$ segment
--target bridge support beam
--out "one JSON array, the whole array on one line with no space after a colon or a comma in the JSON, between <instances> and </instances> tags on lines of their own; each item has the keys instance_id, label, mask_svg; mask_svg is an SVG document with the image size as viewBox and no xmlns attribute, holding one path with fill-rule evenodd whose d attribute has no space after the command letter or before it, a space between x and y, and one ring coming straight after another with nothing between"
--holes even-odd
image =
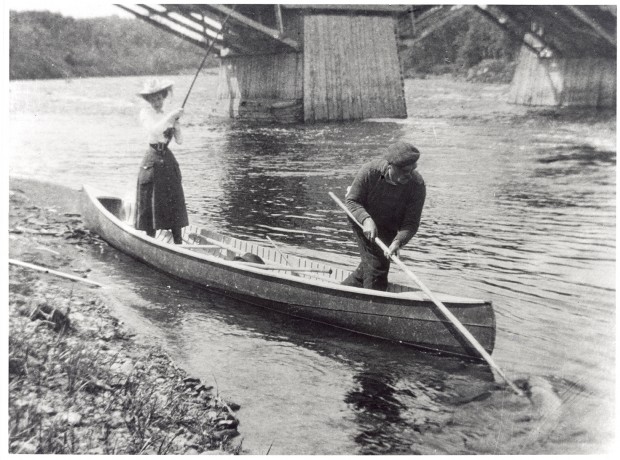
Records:
<instances>
[{"instance_id":1,"label":"bridge support beam","mask_svg":"<svg viewBox=\"0 0 620 460\"><path fill-rule=\"evenodd\" d=\"M398 56L394 17L386 14L356 14L351 12L343 14L307 12L298 23L298 29L292 33L303 43L301 52L279 51L261 55L236 55L222 58L218 96L220 100L220 112L235 117L285 122L321 122L354 120L372 118L406 118L407 114L402 73Z\"/></svg>"},{"instance_id":2,"label":"bridge support beam","mask_svg":"<svg viewBox=\"0 0 620 460\"><path fill-rule=\"evenodd\" d=\"M517 104L532 106L574 106L606 108L616 106L616 60L608 58L559 58L555 57L541 58L524 46L521 51L509 93L509 102Z\"/></svg>"},{"instance_id":3,"label":"bridge support beam","mask_svg":"<svg viewBox=\"0 0 620 460\"><path fill-rule=\"evenodd\" d=\"M303 57L301 53L291 52L286 53L247 56L241 55L222 57L219 78L217 115L235 118L282 122L295 122L303 119Z\"/></svg>"},{"instance_id":4,"label":"bridge support beam","mask_svg":"<svg viewBox=\"0 0 620 460\"><path fill-rule=\"evenodd\" d=\"M377 118L407 118L402 72L399 61L395 31L395 20L392 16L349 14L345 15L331 14L304 15L304 122L315 122Z\"/></svg>"}]
</instances>

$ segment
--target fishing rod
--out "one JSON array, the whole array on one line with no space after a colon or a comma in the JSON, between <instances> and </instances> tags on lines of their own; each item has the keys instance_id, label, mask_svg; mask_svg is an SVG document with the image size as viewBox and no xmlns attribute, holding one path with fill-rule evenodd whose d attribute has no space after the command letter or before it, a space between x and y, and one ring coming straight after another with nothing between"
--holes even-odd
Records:
<instances>
[{"instance_id":1,"label":"fishing rod","mask_svg":"<svg viewBox=\"0 0 620 460\"><path fill-rule=\"evenodd\" d=\"M197 70L191 83L187 93L182 104L181 108L184 108L198 76L202 69L215 43L217 36L212 39L208 48L200 65ZM223 34L224 32L225 26L234 11L236 5L233 5L231 10L226 17L223 23L222 23L220 32ZM168 146L172 139L172 133L170 133L169 137L167 136L166 146Z\"/></svg>"},{"instance_id":2,"label":"fishing rod","mask_svg":"<svg viewBox=\"0 0 620 460\"><path fill-rule=\"evenodd\" d=\"M215 36L211 41L211 42L199 67L188 90L187 94L182 104L181 108L184 108L196 80L205 63L216 40ZM224 33L224 28L230 17L233 12L236 5L233 5L232 9L228 14L221 26L221 33Z\"/></svg>"}]
</instances>

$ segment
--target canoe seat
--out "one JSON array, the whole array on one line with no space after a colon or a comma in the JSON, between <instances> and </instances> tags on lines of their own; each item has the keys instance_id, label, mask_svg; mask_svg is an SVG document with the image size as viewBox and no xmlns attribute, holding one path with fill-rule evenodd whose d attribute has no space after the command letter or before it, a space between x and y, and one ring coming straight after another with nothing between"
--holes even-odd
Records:
<instances>
[{"instance_id":1,"label":"canoe seat","mask_svg":"<svg viewBox=\"0 0 620 460\"><path fill-rule=\"evenodd\" d=\"M110 197L99 197L100 203L112 214L119 219L120 217L121 210L123 206L123 202L120 198Z\"/></svg>"},{"instance_id":2,"label":"canoe seat","mask_svg":"<svg viewBox=\"0 0 620 460\"><path fill-rule=\"evenodd\" d=\"M100 203L111 213L120 220L129 224L133 226L133 205L130 201L115 197L98 197Z\"/></svg>"}]
</instances>

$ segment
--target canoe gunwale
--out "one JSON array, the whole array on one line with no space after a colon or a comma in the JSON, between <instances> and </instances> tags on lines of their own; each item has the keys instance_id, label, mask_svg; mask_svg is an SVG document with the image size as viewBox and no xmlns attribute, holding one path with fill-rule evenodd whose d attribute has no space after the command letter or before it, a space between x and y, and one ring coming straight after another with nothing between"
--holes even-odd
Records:
<instances>
[{"instance_id":1,"label":"canoe gunwale","mask_svg":"<svg viewBox=\"0 0 620 460\"><path fill-rule=\"evenodd\" d=\"M172 277L250 304L368 336L413 346L426 351L475 359L481 359L430 299L424 298L415 291L385 292L347 286L332 282L267 270L169 243L169 233L157 235L167 241L150 237L122 221L114 212L122 216L120 197L102 193L84 184L82 215L87 228L99 234L106 242L120 251ZM496 327L494 310L490 301L445 295L445 304L459 312L461 324L475 332L488 354L494 349ZM268 261L278 263L273 252L257 243L226 236L207 229L190 226L207 236L250 252L257 252ZM311 262L313 267L330 267L322 262ZM296 257L299 267L306 266L304 258Z\"/></svg>"},{"instance_id":2,"label":"canoe gunwale","mask_svg":"<svg viewBox=\"0 0 620 460\"><path fill-rule=\"evenodd\" d=\"M223 258L200 253L174 244L163 242L148 236L144 233L124 223L104 206L99 200L100 198L119 199L119 197L107 195L100 195L91 187L84 185L83 189L88 195L91 201L98 209L111 222L124 232L128 233L142 242L174 254L184 255L189 258L196 259L222 266L233 268L240 271L264 276L268 279L286 280L298 284L332 290L336 292L343 292L361 295L365 297L377 297L399 302L403 301L409 304L413 302L427 303L431 300L420 295L416 291L396 293L372 290L339 284L325 280L318 280L280 273L274 273L274 270L263 270L258 267L244 264L240 262L227 260ZM452 297L444 303L451 304L457 304L465 309L469 303L473 307L490 302L477 299L456 297Z\"/></svg>"}]
</instances>

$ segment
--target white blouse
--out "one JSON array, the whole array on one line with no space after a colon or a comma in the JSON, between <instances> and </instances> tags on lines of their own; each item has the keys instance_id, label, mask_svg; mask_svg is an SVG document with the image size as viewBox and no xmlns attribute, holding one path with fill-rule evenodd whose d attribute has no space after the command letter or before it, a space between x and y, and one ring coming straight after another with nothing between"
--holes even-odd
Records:
<instances>
[{"instance_id":1,"label":"white blouse","mask_svg":"<svg viewBox=\"0 0 620 460\"><path fill-rule=\"evenodd\" d=\"M164 131L170 127L174 127L175 129L173 136L177 144L182 144L183 140L179 120L174 120L174 113L157 112L150 106L142 109L139 116L141 124L147 132L149 144L164 143L167 141L164 135Z\"/></svg>"}]
</instances>

